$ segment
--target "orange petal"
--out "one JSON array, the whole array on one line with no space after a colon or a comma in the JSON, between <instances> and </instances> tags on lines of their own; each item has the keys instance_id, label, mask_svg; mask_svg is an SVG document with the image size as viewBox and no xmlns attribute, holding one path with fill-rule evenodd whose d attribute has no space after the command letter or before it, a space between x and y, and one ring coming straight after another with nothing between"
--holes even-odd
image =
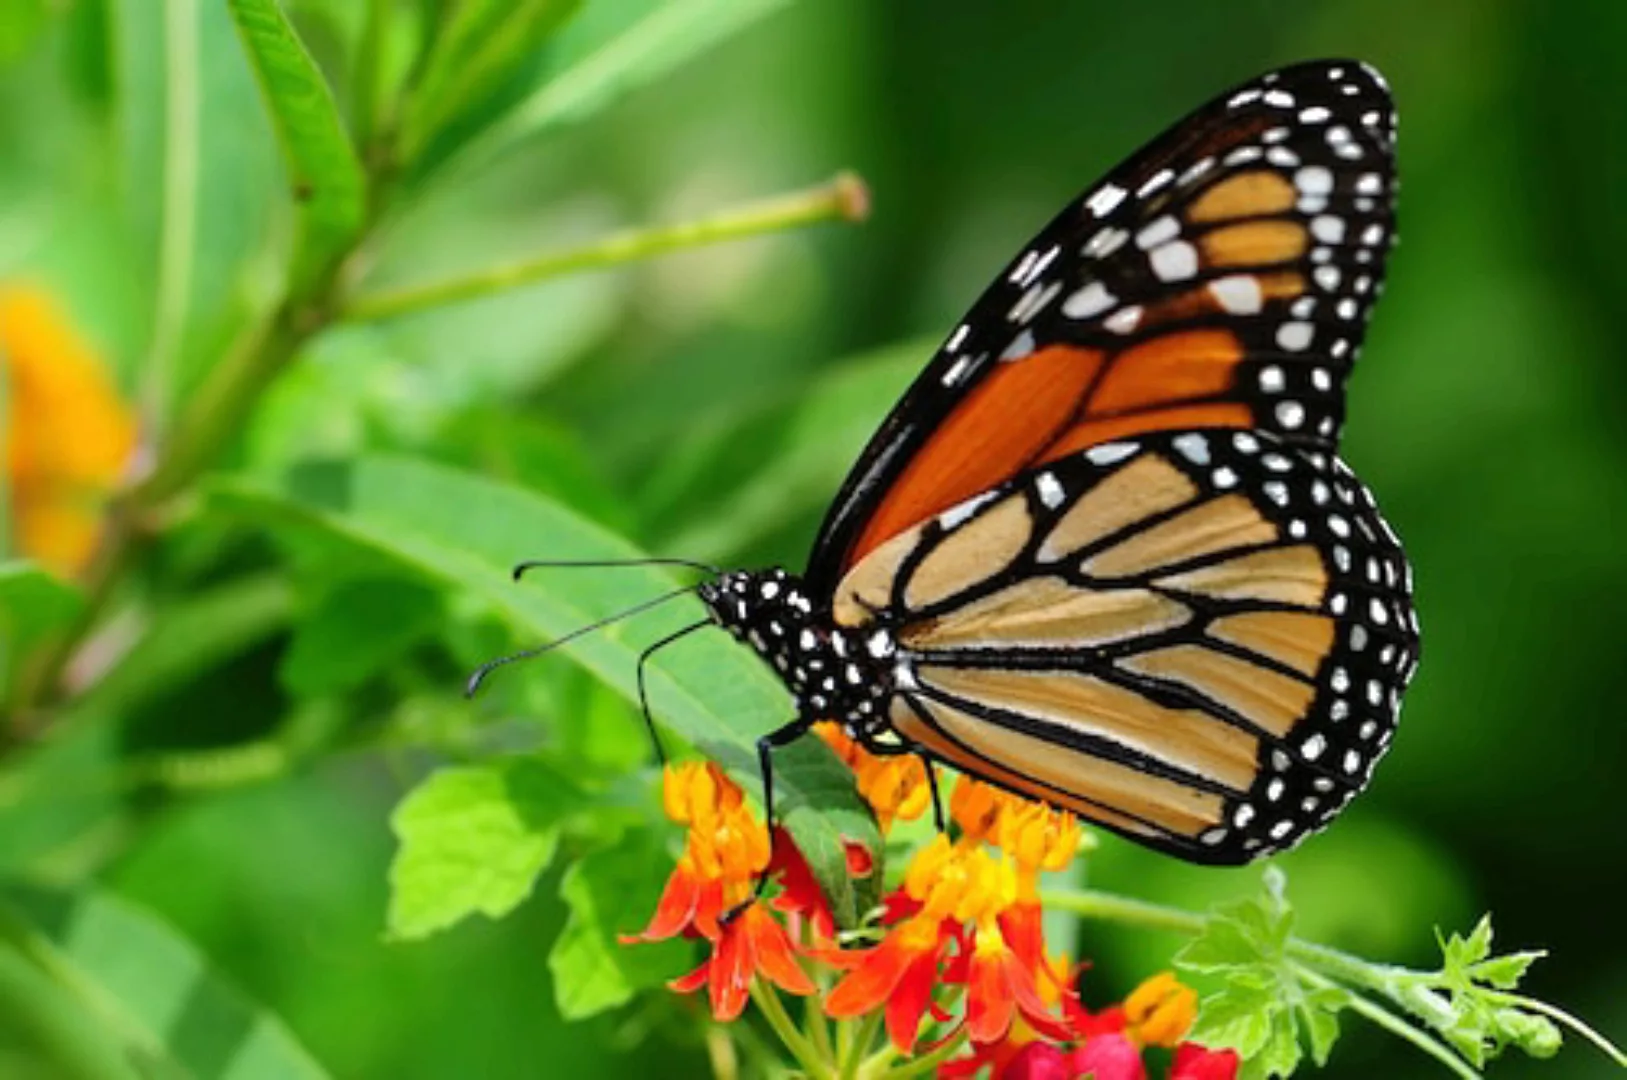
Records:
<instances>
[{"instance_id":1,"label":"orange petal","mask_svg":"<svg viewBox=\"0 0 1627 1080\"><path fill-rule=\"evenodd\" d=\"M791 993L802 995L813 994L818 988L797 961L790 942L780 924L761 906L754 904L741 915L740 933L749 936L754 953L756 969L781 988Z\"/></svg>"},{"instance_id":2,"label":"orange petal","mask_svg":"<svg viewBox=\"0 0 1627 1080\"><path fill-rule=\"evenodd\" d=\"M713 1017L721 1022L733 1021L742 1013L749 995L749 986L753 965L753 950L749 938L738 931L739 919L723 928L722 934L715 947L709 972L709 995Z\"/></svg>"},{"instance_id":3,"label":"orange petal","mask_svg":"<svg viewBox=\"0 0 1627 1080\"><path fill-rule=\"evenodd\" d=\"M911 1053L918 1033L922 1017L931 1003L937 972L937 953L933 951L919 956L905 971L898 984L887 1000L885 1021L891 1042L903 1053Z\"/></svg>"},{"instance_id":4,"label":"orange petal","mask_svg":"<svg viewBox=\"0 0 1627 1080\"><path fill-rule=\"evenodd\" d=\"M918 954L904 948L895 937L890 935L879 945L863 953L857 963L824 999L824 1011L833 1018L850 1018L870 1012L890 997Z\"/></svg>"},{"instance_id":5,"label":"orange petal","mask_svg":"<svg viewBox=\"0 0 1627 1080\"><path fill-rule=\"evenodd\" d=\"M666 985L673 991L681 993L692 993L707 983L712 961L708 958L691 972L669 981Z\"/></svg>"},{"instance_id":6,"label":"orange petal","mask_svg":"<svg viewBox=\"0 0 1627 1080\"><path fill-rule=\"evenodd\" d=\"M1003 1037L1009 1029L1015 1012L1015 1002L1003 957L974 955L968 969L967 990L966 1028L972 1042L980 1044L991 1043Z\"/></svg>"},{"instance_id":7,"label":"orange petal","mask_svg":"<svg viewBox=\"0 0 1627 1080\"><path fill-rule=\"evenodd\" d=\"M677 936L690 926L695 916L700 897L700 883L681 863L669 877L648 926L640 933L633 935L620 935L618 939L622 944L661 941Z\"/></svg>"}]
</instances>

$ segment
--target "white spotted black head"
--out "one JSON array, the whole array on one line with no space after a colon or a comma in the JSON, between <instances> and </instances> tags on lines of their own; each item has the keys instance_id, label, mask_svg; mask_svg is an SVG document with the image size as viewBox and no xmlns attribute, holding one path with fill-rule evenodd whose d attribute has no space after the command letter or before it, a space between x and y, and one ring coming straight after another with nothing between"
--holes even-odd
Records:
<instances>
[{"instance_id":1,"label":"white spotted black head","mask_svg":"<svg viewBox=\"0 0 1627 1080\"><path fill-rule=\"evenodd\" d=\"M890 632L882 629L851 630L835 626L827 614L817 611L798 578L779 568L760 571L730 571L700 586L696 591L717 624L754 649L780 675L803 717L838 721L852 734L872 733L886 728L885 703L891 692L893 661L896 644Z\"/></svg>"}]
</instances>

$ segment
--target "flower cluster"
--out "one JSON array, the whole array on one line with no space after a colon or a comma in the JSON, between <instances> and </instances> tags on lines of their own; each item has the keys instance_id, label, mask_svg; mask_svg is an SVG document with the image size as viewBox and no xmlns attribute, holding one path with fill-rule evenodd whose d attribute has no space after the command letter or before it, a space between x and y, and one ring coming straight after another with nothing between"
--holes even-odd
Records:
<instances>
[{"instance_id":1,"label":"flower cluster","mask_svg":"<svg viewBox=\"0 0 1627 1080\"><path fill-rule=\"evenodd\" d=\"M830 909L811 871L787 832L768 833L737 788L716 765L691 763L668 767L663 781L666 814L687 829L686 844L647 928L627 941L653 941L683 935L707 940L711 953L698 969L671 984L682 992L708 987L712 1012L719 1021L736 1019L752 995L820 995L819 1023L881 1021L888 1039L883 1055L931 1054L944 1077L968 1077L986 1070L1000 1080L1035 1080L1093 1075L1099 1080L1139 1080L1146 1075L1141 1052L1152 1045L1176 1051L1169 1076L1181 1080L1222 1080L1236 1075L1237 1057L1183 1042L1196 1013L1196 995L1167 972L1149 979L1119 1005L1095 1013L1081 1003L1076 988L1078 969L1046 948L1038 876L1067 866L1087 840L1072 815L963 777L956 782L949 807L954 833L940 833L913 853L898 884L884 896L878 912L852 941L839 941ZM873 756L828 724L818 732L850 767L883 827L924 814L932 799L927 767L912 756ZM850 850L849 872L861 876L872 869L867 853ZM760 898L765 879L778 888L771 901Z\"/></svg>"},{"instance_id":2,"label":"flower cluster","mask_svg":"<svg viewBox=\"0 0 1627 1080\"><path fill-rule=\"evenodd\" d=\"M81 570L92 554L100 525L101 503L129 462L136 440L135 417L110 383L104 361L77 332L51 297L33 287L0 284L0 381L4 382L0 429L4 430L6 483L11 503L9 508L19 550L60 574L69 575Z\"/></svg>"}]
</instances>

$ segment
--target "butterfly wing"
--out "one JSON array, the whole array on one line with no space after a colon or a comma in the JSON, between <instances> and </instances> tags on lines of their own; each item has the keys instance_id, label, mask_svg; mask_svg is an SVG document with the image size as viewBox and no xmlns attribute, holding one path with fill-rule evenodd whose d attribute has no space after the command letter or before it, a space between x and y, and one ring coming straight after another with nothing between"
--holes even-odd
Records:
<instances>
[{"instance_id":1,"label":"butterfly wing","mask_svg":"<svg viewBox=\"0 0 1627 1080\"><path fill-rule=\"evenodd\" d=\"M1343 413L1343 383L1359 350L1392 238L1394 111L1378 72L1355 61L1322 61L1293 66L1237 88L1196 111L1129 159L1047 225L982 295L873 437L828 513L810 560L806 579L816 594L832 589L843 573L892 536L1029 468L1116 438L1156 430L1225 427L1266 430L1295 446L1335 450Z\"/></svg>"},{"instance_id":2,"label":"butterfly wing","mask_svg":"<svg viewBox=\"0 0 1627 1080\"><path fill-rule=\"evenodd\" d=\"M897 736L963 771L1068 809L1159 849L1199 862L1238 863L1285 848L1326 823L1366 782L1392 737L1402 691L1419 657L1410 569L1370 494L1336 458L1263 433L1215 429L1155 433L1074 452L912 527L869 553L842 578L832 611L838 623L859 628L876 621L893 628L899 648L890 718Z\"/></svg>"}]
</instances>

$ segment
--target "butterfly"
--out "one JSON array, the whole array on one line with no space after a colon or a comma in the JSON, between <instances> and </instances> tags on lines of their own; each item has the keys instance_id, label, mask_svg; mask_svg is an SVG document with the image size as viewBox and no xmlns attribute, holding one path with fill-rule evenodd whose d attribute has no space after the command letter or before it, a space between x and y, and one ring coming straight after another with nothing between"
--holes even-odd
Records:
<instances>
[{"instance_id":1,"label":"butterfly","mask_svg":"<svg viewBox=\"0 0 1627 1080\"><path fill-rule=\"evenodd\" d=\"M801 576L779 568L721 573L695 589L711 617L775 668L795 702L797 718L758 741L766 807L772 808L772 752L831 719L875 754L914 754L1075 813L1154 849L1195 862L1233 865L1285 849L1326 824L1365 786L1390 743L1420 648L1410 566L1367 489L1337 456L1346 380L1360 351L1393 240L1395 110L1383 77L1363 62L1332 60L1293 65L1227 91L1157 137L1063 209L988 286L875 433L828 511Z\"/></svg>"}]
</instances>

